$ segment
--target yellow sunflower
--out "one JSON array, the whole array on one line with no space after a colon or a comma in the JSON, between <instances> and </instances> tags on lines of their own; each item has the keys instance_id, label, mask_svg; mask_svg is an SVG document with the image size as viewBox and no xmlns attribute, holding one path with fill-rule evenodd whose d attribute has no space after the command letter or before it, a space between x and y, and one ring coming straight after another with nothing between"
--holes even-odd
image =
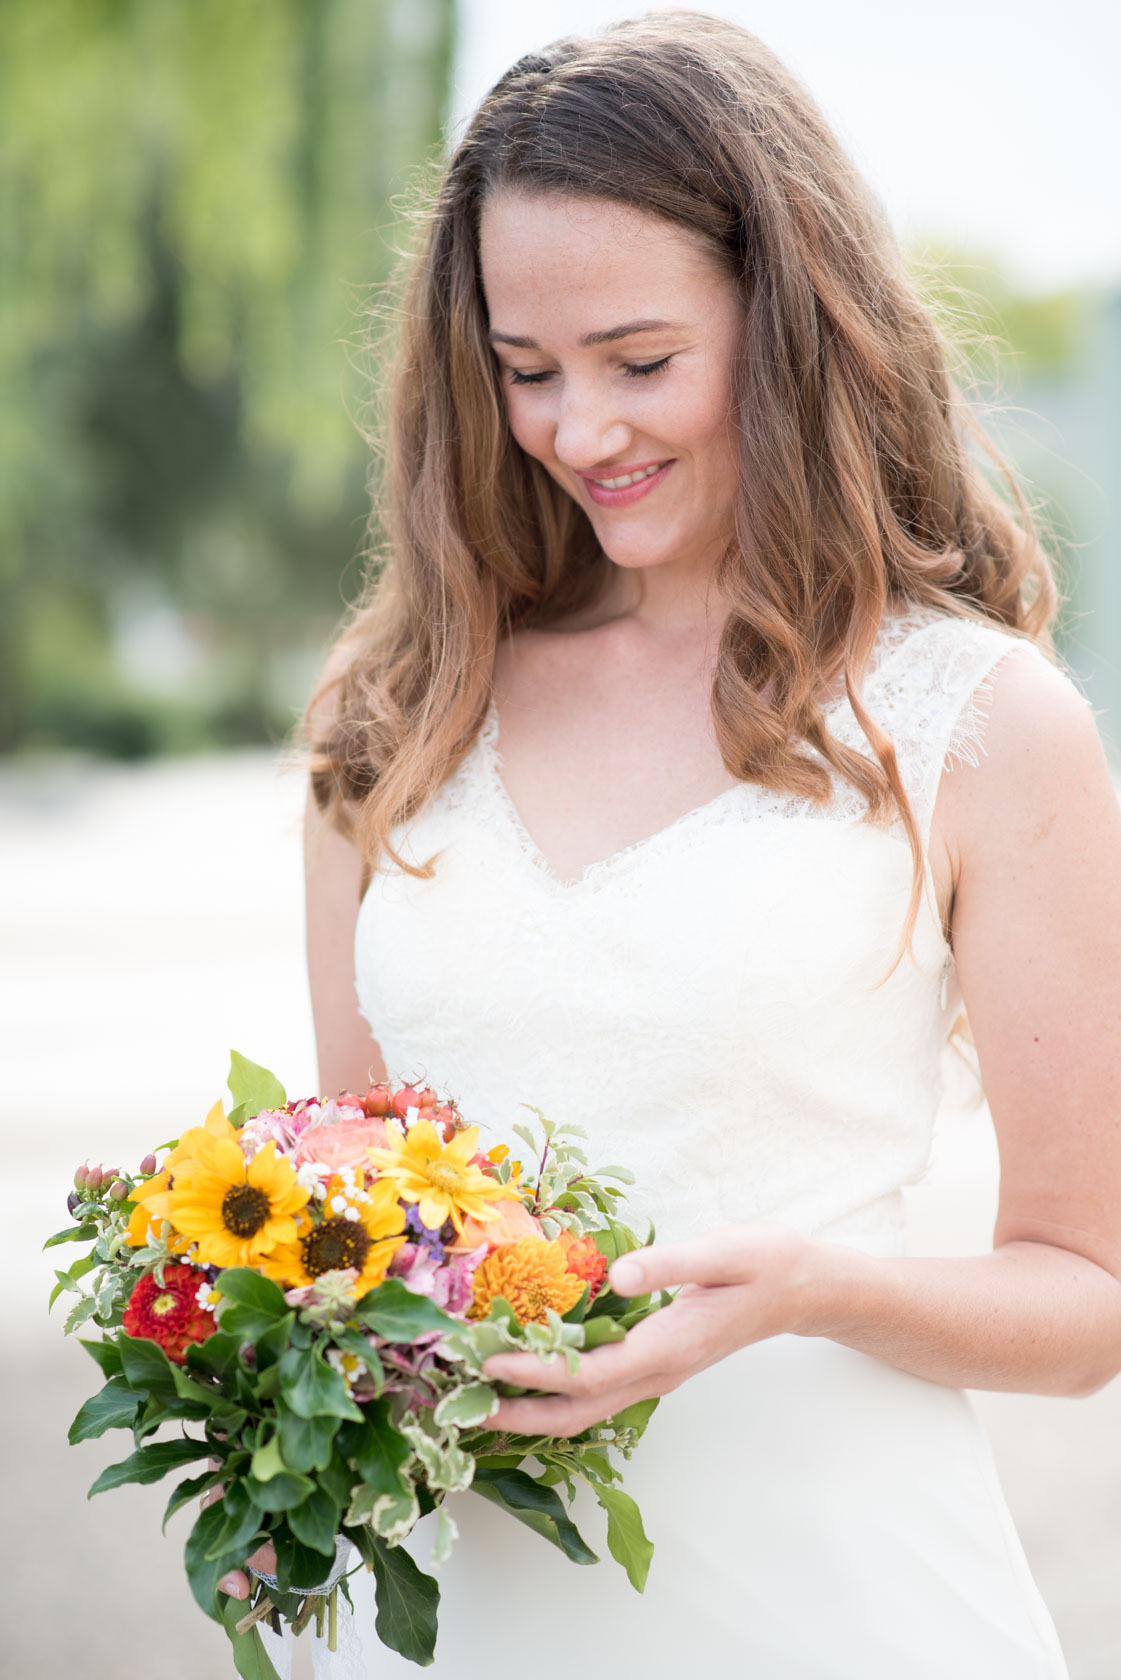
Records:
<instances>
[{"instance_id":1,"label":"yellow sunflower","mask_svg":"<svg viewBox=\"0 0 1121 1680\"><path fill-rule=\"evenodd\" d=\"M536 1237L525 1237L517 1242L496 1248L478 1266L473 1274L474 1298L468 1317L481 1318L486 1315L494 1299L501 1296L508 1302L520 1324L547 1322L546 1309L551 1308L561 1316L577 1303L584 1289L584 1280L568 1271L565 1252L560 1243Z\"/></svg>"},{"instance_id":2,"label":"yellow sunflower","mask_svg":"<svg viewBox=\"0 0 1121 1680\"><path fill-rule=\"evenodd\" d=\"M388 1181L377 1182L368 1190L359 1189L335 1176L328 1181L321 1222L314 1223L305 1209L293 1241L277 1245L260 1263L260 1269L273 1280L291 1288L312 1285L325 1273L353 1267L359 1274L352 1288L356 1301L383 1280L391 1259L404 1242L405 1214L399 1203L394 1185Z\"/></svg>"},{"instance_id":3,"label":"yellow sunflower","mask_svg":"<svg viewBox=\"0 0 1121 1680\"><path fill-rule=\"evenodd\" d=\"M238 1134L228 1121L220 1101L212 1107L202 1126L188 1129L167 1156L160 1171L133 1189L130 1198L135 1204L127 1229L127 1241L134 1246L142 1246L159 1233L163 1221L169 1218L170 1195L175 1169L179 1162L193 1154L198 1138L206 1136L236 1140ZM173 1238L168 1246L180 1252L190 1245L187 1240Z\"/></svg>"},{"instance_id":4,"label":"yellow sunflower","mask_svg":"<svg viewBox=\"0 0 1121 1680\"><path fill-rule=\"evenodd\" d=\"M366 1151L380 1178L393 1180L396 1196L418 1206L419 1217L425 1226L436 1231L450 1218L458 1233L462 1234L464 1217L485 1223L497 1217L493 1202L510 1196L510 1189L475 1165L479 1127L469 1127L445 1144L438 1128L429 1121L415 1121L407 1133L392 1123L387 1126L388 1148L371 1147Z\"/></svg>"},{"instance_id":5,"label":"yellow sunflower","mask_svg":"<svg viewBox=\"0 0 1121 1680\"><path fill-rule=\"evenodd\" d=\"M179 1234L198 1243L197 1262L221 1267L254 1266L279 1244L293 1241L297 1231L296 1214L305 1206L310 1192L300 1184L289 1161L277 1157L275 1143L269 1142L248 1162L234 1136L222 1139L199 1128L192 1136L192 1153L175 1163L166 1216Z\"/></svg>"}]
</instances>

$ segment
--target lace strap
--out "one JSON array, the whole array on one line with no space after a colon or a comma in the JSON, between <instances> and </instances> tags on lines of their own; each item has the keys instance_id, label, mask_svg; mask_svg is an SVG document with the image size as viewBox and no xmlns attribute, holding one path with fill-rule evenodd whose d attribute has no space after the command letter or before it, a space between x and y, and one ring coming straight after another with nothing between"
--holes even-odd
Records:
<instances>
[{"instance_id":1,"label":"lace strap","mask_svg":"<svg viewBox=\"0 0 1121 1680\"><path fill-rule=\"evenodd\" d=\"M924 848L927 844L942 774L961 764L977 765L985 754L984 735L990 712L997 667L1008 654L1020 649L1028 658L1047 660L1036 643L996 626L929 612L909 629L878 665L865 688L869 708L894 743L902 780L915 812Z\"/></svg>"}]
</instances>

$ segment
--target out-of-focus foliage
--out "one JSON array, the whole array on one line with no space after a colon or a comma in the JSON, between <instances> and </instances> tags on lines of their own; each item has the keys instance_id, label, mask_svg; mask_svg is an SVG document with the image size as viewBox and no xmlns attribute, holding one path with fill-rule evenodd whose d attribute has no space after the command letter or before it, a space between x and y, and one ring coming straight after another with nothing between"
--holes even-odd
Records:
<instances>
[{"instance_id":1,"label":"out-of-focus foliage","mask_svg":"<svg viewBox=\"0 0 1121 1680\"><path fill-rule=\"evenodd\" d=\"M315 648L341 611L340 580L362 544L367 457L354 421L364 393L354 354L364 294L393 260L391 196L441 136L452 52L452 0L6 0L0 11L0 135L5 209L0 221L0 732L0 745L71 744L128 753L210 739L252 739L285 728L303 683L288 670L293 650Z\"/></svg>"}]
</instances>

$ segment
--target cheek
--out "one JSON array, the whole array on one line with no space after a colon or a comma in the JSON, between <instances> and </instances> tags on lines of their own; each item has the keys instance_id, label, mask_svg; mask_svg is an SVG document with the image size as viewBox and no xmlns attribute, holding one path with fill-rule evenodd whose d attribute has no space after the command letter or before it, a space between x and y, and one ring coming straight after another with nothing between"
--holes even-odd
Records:
<instances>
[{"instance_id":1,"label":"cheek","mask_svg":"<svg viewBox=\"0 0 1121 1680\"><path fill-rule=\"evenodd\" d=\"M525 453L539 460L547 461L552 458L553 425L547 415L544 404L527 402L523 391L508 388L505 397L506 413L512 436Z\"/></svg>"}]
</instances>

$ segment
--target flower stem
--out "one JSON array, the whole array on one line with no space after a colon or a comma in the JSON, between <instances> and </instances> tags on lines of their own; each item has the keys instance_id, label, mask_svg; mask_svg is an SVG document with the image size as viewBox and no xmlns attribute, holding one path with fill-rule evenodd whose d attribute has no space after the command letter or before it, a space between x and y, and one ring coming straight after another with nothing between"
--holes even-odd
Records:
<instances>
[{"instance_id":1,"label":"flower stem","mask_svg":"<svg viewBox=\"0 0 1121 1680\"><path fill-rule=\"evenodd\" d=\"M337 1585L331 1592L329 1599L328 1648L331 1653L337 1652L338 1624L338 1590Z\"/></svg>"}]
</instances>

